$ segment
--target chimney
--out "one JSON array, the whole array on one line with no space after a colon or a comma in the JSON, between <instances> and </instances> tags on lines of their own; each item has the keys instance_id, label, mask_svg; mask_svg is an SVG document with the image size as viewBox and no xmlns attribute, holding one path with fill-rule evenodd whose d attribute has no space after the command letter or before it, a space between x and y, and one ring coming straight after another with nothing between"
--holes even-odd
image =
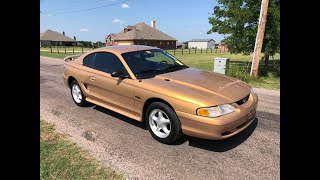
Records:
<instances>
[{"instance_id":1,"label":"chimney","mask_svg":"<svg viewBox=\"0 0 320 180\"><path fill-rule=\"evenodd\" d=\"M152 20L151 23L151 27L154 29L156 29L155 22L155 20Z\"/></svg>"},{"instance_id":2,"label":"chimney","mask_svg":"<svg viewBox=\"0 0 320 180\"><path fill-rule=\"evenodd\" d=\"M65 35L65 32L63 30L63 35Z\"/></svg>"}]
</instances>

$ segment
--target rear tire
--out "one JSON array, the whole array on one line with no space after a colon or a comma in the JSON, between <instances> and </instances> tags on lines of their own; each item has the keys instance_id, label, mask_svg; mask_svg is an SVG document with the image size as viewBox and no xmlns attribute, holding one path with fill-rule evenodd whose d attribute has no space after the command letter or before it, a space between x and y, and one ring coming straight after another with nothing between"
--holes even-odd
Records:
<instances>
[{"instance_id":1,"label":"rear tire","mask_svg":"<svg viewBox=\"0 0 320 180\"><path fill-rule=\"evenodd\" d=\"M82 91L81 87L80 86L76 80L73 80L70 85L71 95L73 100L76 104L77 105L81 107L84 107L88 105L88 102L84 99L86 98Z\"/></svg>"},{"instance_id":2,"label":"rear tire","mask_svg":"<svg viewBox=\"0 0 320 180\"><path fill-rule=\"evenodd\" d=\"M150 104L147 109L145 115L145 121L148 129L154 139L162 143L167 144L172 144L178 140L182 135L181 123L178 117L172 108L168 106L168 105L161 102L155 102L151 104Z\"/></svg>"}]
</instances>

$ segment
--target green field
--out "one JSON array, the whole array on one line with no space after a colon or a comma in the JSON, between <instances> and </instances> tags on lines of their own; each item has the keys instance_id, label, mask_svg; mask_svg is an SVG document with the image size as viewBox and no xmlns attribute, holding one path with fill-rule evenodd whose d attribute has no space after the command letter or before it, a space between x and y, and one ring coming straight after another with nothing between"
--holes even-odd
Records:
<instances>
[{"instance_id":1,"label":"green field","mask_svg":"<svg viewBox=\"0 0 320 180\"><path fill-rule=\"evenodd\" d=\"M202 52L198 49L196 53L191 49L189 55L189 50L185 49L182 55L182 50L180 49L175 51L171 50L166 51L171 54L189 66L192 67L209 71L213 71L213 64L214 58L219 57L225 57L230 59L230 63L228 75L245 81L254 87L258 87L270 89L280 89L280 55L276 54L274 57L270 57L269 68L269 73L264 73L264 61L261 61L259 65L259 78L254 80L249 77L250 67L252 67L248 63L252 58L252 54L248 55L239 54L223 53L215 52L215 49L211 54L211 50L207 50L207 54L205 50L202 50ZM62 58L66 56L65 54L60 54L40 51L40 56L45 56L57 58ZM67 55L71 55L69 52ZM79 54L78 52L74 54Z\"/></svg>"},{"instance_id":2,"label":"green field","mask_svg":"<svg viewBox=\"0 0 320 180\"><path fill-rule=\"evenodd\" d=\"M115 171L110 168L103 167L93 158L85 151L79 147L75 144L67 140L63 135L59 134L54 131L54 126L40 119L40 179L116 179L124 179L122 175L117 174Z\"/></svg>"}]
</instances>

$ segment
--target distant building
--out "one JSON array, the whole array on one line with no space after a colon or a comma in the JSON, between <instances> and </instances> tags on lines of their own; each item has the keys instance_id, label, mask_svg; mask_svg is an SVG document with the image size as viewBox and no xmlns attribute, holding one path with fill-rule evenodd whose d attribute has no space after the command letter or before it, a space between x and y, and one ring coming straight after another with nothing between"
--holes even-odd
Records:
<instances>
[{"instance_id":1,"label":"distant building","mask_svg":"<svg viewBox=\"0 0 320 180\"><path fill-rule=\"evenodd\" d=\"M77 42L77 41L67 36L66 37L64 31L62 34L55 31L49 30L44 31L46 32L40 33L40 47L46 45L58 45L71 46L76 44Z\"/></svg>"},{"instance_id":2,"label":"distant building","mask_svg":"<svg viewBox=\"0 0 320 180\"><path fill-rule=\"evenodd\" d=\"M218 45L218 51L221 52L228 52L229 50L225 43L224 42L220 42Z\"/></svg>"},{"instance_id":3,"label":"distant building","mask_svg":"<svg viewBox=\"0 0 320 180\"><path fill-rule=\"evenodd\" d=\"M185 49L186 45L185 44L180 42L176 42L176 49Z\"/></svg>"},{"instance_id":4,"label":"distant building","mask_svg":"<svg viewBox=\"0 0 320 180\"><path fill-rule=\"evenodd\" d=\"M110 33L110 34L106 36L106 46L111 46L116 45L118 44L114 41L115 37L116 34L114 33Z\"/></svg>"},{"instance_id":5,"label":"distant building","mask_svg":"<svg viewBox=\"0 0 320 180\"><path fill-rule=\"evenodd\" d=\"M155 25L155 21L151 21L151 27L146 24L142 22L131 26L127 26L124 30L116 34L112 33L108 34L106 37L106 46L115 45L146 45L151 46L158 47L162 49L175 49L176 47L176 42L177 40L170 36L156 29Z\"/></svg>"},{"instance_id":6,"label":"distant building","mask_svg":"<svg viewBox=\"0 0 320 180\"><path fill-rule=\"evenodd\" d=\"M215 47L215 41L212 39L193 39L189 41L188 42L188 48L206 49L214 49Z\"/></svg>"}]
</instances>

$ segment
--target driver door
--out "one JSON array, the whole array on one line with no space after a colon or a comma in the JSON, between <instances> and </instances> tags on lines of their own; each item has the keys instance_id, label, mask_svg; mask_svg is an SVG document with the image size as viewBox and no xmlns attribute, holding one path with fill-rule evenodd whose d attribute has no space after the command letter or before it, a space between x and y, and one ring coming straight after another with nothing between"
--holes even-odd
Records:
<instances>
[{"instance_id":1,"label":"driver door","mask_svg":"<svg viewBox=\"0 0 320 180\"><path fill-rule=\"evenodd\" d=\"M128 112L129 113L134 114L134 110L133 87L133 80L130 78L125 78L125 79L117 77L112 77L111 74L113 72L121 72L124 74L128 75L128 74L122 63L118 57L112 53L106 52L96 52L94 58L93 69L91 72L91 94L93 98L105 104Z\"/></svg>"}]
</instances>

